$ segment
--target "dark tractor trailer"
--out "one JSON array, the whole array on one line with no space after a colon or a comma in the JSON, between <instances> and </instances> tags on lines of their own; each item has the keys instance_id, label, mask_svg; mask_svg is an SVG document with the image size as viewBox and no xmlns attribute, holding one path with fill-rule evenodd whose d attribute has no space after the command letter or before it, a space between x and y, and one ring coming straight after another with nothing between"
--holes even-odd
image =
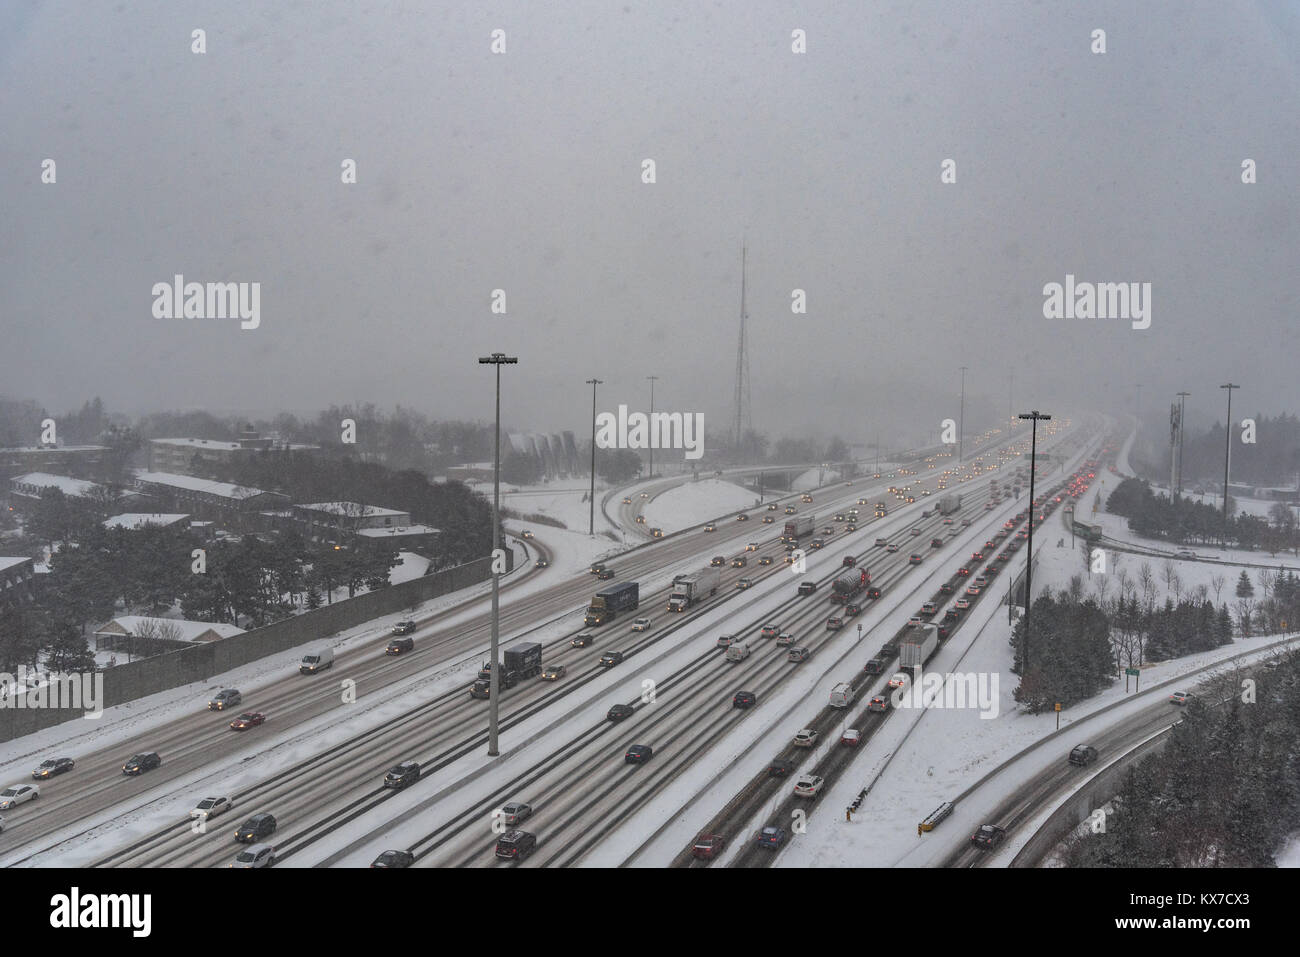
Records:
<instances>
[{"instance_id":1,"label":"dark tractor trailer","mask_svg":"<svg viewBox=\"0 0 1300 957\"><path fill-rule=\"evenodd\" d=\"M540 674L541 670L542 645L534 642L520 644L504 649L499 682L500 689L509 689L520 681ZM480 670L478 678L470 692L472 697L485 699L490 697L490 682L492 663L487 661Z\"/></svg>"},{"instance_id":2,"label":"dark tractor trailer","mask_svg":"<svg viewBox=\"0 0 1300 957\"><path fill-rule=\"evenodd\" d=\"M871 581L870 573L866 569L856 568L836 579L832 584L831 603L844 604L865 590Z\"/></svg>"},{"instance_id":3,"label":"dark tractor trailer","mask_svg":"<svg viewBox=\"0 0 1300 957\"><path fill-rule=\"evenodd\" d=\"M637 609L639 604L639 586L637 582L626 582L601 590L593 597L585 616L585 625L589 627L599 626L615 619L618 613Z\"/></svg>"}]
</instances>

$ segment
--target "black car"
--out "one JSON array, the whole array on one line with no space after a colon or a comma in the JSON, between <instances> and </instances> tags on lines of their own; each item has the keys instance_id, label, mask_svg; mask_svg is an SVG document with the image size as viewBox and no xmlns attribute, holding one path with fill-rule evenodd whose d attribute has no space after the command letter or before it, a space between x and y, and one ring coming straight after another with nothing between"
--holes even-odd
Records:
<instances>
[{"instance_id":1,"label":"black car","mask_svg":"<svg viewBox=\"0 0 1300 957\"><path fill-rule=\"evenodd\" d=\"M595 636L590 634L581 634L572 639L571 646L577 648L587 647L595 641Z\"/></svg>"},{"instance_id":2,"label":"black car","mask_svg":"<svg viewBox=\"0 0 1300 957\"><path fill-rule=\"evenodd\" d=\"M598 664L603 667L612 667L622 662L624 658L622 651L610 651L602 655L598 661Z\"/></svg>"},{"instance_id":3,"label":"black car","mask_svg":"<svg viewBox=\"0 0 1300 957\"><path fill-rule=\"evenodd\" d=\"M888 663L888 659L878 656L869 660L864 667L864 673L871 674L882 674Z\"/></svg>"},{"instance_id":4,"label":"black car","mask_svg":"<svg viewBox=\"0 0 1300 957\"><path fill-rule=\"evenodd\" d=\"M733 697L733 707L740 709L746 709L756 705L756 697L755 693L748 691L739 691Z\"/></svg>"},{"instance_id":5,"label":"black car","mask_svg":"<svg viewBox=\"0 0 1300 957\"><path fill-rule=\"evenodd\" d=\"M598 580L606 580L615 578L615 571L611 568L603 568L597 575Z\"/></svg>"},{"instance_id":6,"label":"black car","mask_svg":"<svg viewBox=\"0 0 1300 957\"><path fill-rule=\"evenodd\" d=\"M413 783L419 779L421 774L421 765L415 761L406 761L390 769L386 774L383 780L383 787L401 789Z\"/></svg>"},{"instance_id":7,"label":"black car","mask_svg":"<svg viewBox=\"0 0 1300 957\"><path fill-rule=\"evenodd\" d=\"M401 636L413 634L416 630L416 626L414 622L409 620L398 621L390 633L394 636Z\"/></svg>"},{"instance_id":8,"label":"black car","mask_svg":"<svg viewBox=\"0 0 1300 957\"><path fill-rule=\"evenodd\" d=\"M414 857L410 852L401 850L386 850L380 854L370 866L372 868L407 868L413 865Z\"/></svg>"},{"instance_id":9,"label":"black car","mask_svg":"<svg viewBox=\"0 0 1300 957\"><path fill-rule=\"evenodd\" d=\"M784 760L776 760L768 767L768 776L776 778L784 778L789 776L793 771L795 766L792 761Z\"/></svg>"},{"instance_id":10,"label":"black car","mask_svg":"<svg viewBox=\"0 0 1300 957\"><path fill-rule=\"evenodd\" d=\"M412 651L414 646L413 638L408 637L404 638L394 638L388 643L385 654L389 655L398 655L403 653Z\"/></svg>"},{"instance_id":11,"label":"black car","mask_svg":"<svg viewBox=\"0 0 1300 957\"><path fill-rule=\"evenodd\" d=\"M856 557L850 554L843 557L842 562L842 567L855 567L857 561Z\"/></svg>"},{"instance_id":12,"label":"black car","mask_svg":"<svg viewBox=\"0 0 1300 957\"><path fill-rule=\"evenodd\" d=\"M817 588L817 583L814 581L803 581L798 587L798 595L803 596L810 595L816 592Z\"/></svg>"},{"instance_id":13,"label":"black car","mask_svg":"<svg viewBox=\"0 0 1300 957\"><path fill-rule=\"evenodd\" d=\"M148 770L159 767L161 763L160 755L152 752L133 755L123 766L123 773L129 776L138 775Z\"/></svg>"},{"instance_id":14,"label":"black car","mask_svg":"<svg viewBox=\"0 0 1300 957\"><path fill-rule=\"evenodd\" d=\"M984 824L971 836L971 842L977 847L984 850L990 850L1000 845L1007 835L1005 829L996 825Z\"/></svg>"},{"instance_id":15,"label":"black car","mask_svg":"<svg viewBox=\"0 0 1300 957\"><path fill-rule=\"evenodd\" d=\"M44 780L56 775L69 771L75 766L72 758L59 758L45 761L32 773L33 780Z\"/></svg>"},{"instance_id":16,"label":"black car","mask_svg":"<svg viewBox=\"0 0 1300 957\"><path fill-rule=\"evenodd\" d=\"M1091 746L1085 745L1080 745L1071 750L1068 760L1071 765L1080 766L1085 766L1092 763L1097 759L1098 755L1097 749Z\"/></svg>"},{"instance_id":17,"label":"black car","mask_svg":"<svg viewBox=\"0 0 1300 957\"><path fill-rule=\"evenodd\" d=\"M634 709L630 706L625 704L616 704L610 708L607 714L607 719L612 722L620 721L630 716L634 713Z\"/></svg>"},{"instance_id":18,"label":"black car","mask_svg":"<svg viewBox=\"0 0 1300 957\"><path fill-rule=\"evenodd\" d=\"M933 538L930 544L932 548L941 548L943 545L943 540L940 538Z\"/></svg>"},{"instance_id":19,"label":"black car","mask_svg":"<svg viewBox=\"0 0 1300 957\"><path fill-rule=\"evenodd\" d=\"M653 748L648 745L631 745L625 753L625 763L630 764L642 764L649 760L653 754Z\"/></svg>"},{"instance_id":20,"label":"black car","mask_svg":"<svg viewBox=\"0 0 1300 957\"><path fill-rule=\"evenodd\" d=\"M894 638L882 645L879 651L879 656L887 660L891 660L898 656L898 642Z\"/></svg>"},{"instance_id":21,"label":"black car","mask_svg":"<svg viewBox=\"0 0 1300 957\"><path fill-rule=\"evenodd\" d=\"M268 813L259 813L248 819L235 833L235 841L242 843L256 843L262 838L269 836L276 830L277 824L275 817Z\"/></svg>"},{"instance_id":22,"label":"black car","mask_svg":"<svg viewBox=\"0 0 1300 957\"><path fill-rule=\"evenodd\" d=\"M495 857L502 859L520 861L532 853L537 843L536 835L516 829L505 832L498 840L495 851Z\"/></svg>"}]
</instances>

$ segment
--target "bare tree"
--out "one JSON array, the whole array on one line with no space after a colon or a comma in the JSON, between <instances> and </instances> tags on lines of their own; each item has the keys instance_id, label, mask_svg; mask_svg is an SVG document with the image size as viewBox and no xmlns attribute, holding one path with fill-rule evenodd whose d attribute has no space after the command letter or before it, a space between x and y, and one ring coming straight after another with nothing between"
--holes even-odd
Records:
<instances>
[{"instance_id":1,"label":"bare tree","mask_svg":"<svg viewBox=\"0 0 1300 957\"><path fill-rule=\"evenodd\" d=\"M1149 614L1154 607L1155 595L1157 588L1155 577L1150 562L1143 561L1139 569L1139 581L1142 593L1144 606Z\"/></svg>"},{"instance_id":2,"label":"bare tree","mask_svg":"<svg viewBox=\"0 0 1300 957\"><path fill-rule=\"evenodd\" d=\"M1175 599L1175 603L1181 603L1183 588L1183 583L1180 576L1175 572L1169 582L1169 586L1173 591Z\"/></svg>"},{"instance_id":3,"label":"bare tree","mask_svg":"<svg viewBox=\"0 0 1300 957\"><path fill-rule=\"evenodd\" d=\"M1173 583L1177 576L1177 565L1170 559L1166 558L1162 563L1160 572L1161 580L1165 583L1167 591L1173 591Z\"/></svg>"},{"instance_id":4,"label":"bare tree","mask_svg":"<svg viewBox=\"0 0 1300 957\"><path fill-rule=\"evenodd\" d=\"M1214 590L1216 597L1216 605L1220 603L1221 599L1221 593L1222 589L1226 583L1226 577L1222 574L1211 575L1210 583Z\"/></svg>"},{"instance_id":5,"label":"bare tree","mask_svg":"<svg viewBox=\"0 0 1300 957\"><path fill-rule=\"evenodd\" d=\"M1199 604L1203 604L1207 601L1209 589L1205 583L1200 583L1195 588L1193 592L1195 601Z\"/></svg>"}]
</instances>

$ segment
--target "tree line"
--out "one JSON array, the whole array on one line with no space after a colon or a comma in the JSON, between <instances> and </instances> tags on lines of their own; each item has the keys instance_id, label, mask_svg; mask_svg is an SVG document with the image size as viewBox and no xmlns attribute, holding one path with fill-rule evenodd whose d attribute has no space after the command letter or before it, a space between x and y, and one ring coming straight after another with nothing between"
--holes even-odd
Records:
<instances>
[{"instance_id":1,"label":"tree line","mask_svg":"<svg viewBox=\"0 0 1300 957\"><path fill-rule=\"evenodd\" d=\"M1131 477L1123 480L1106 500L1106 511L1128 518L1128 528L1139 536L1182 544L1201 544L1224 541L1249 549L1260 549L1275 555L1281 551L1300 551L1300 526L1293 510L1284 503L1278 502L1271 507L1268 521L1257 515L1245 513L1234 514L1234 501L1228 498L1228 520L1225 525L1222 510L1183 496L1177 499L1155 495L1147 481Z\"/></svg>"}]
</instances>

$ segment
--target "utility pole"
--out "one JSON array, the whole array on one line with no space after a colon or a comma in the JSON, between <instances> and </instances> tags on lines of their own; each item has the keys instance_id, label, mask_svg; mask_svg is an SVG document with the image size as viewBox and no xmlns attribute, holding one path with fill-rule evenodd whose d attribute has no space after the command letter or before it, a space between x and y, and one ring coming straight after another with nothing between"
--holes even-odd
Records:
<instances>
[{"instance_id":1,"label":"utility pole","mask_svg":"<svg viewBox=\"0 0 1300 957\"><path fill-rule=\"evenodd\" d=\"M1231 411L1231 397L1232 391L1241 387L1235 384L1229 383L1220 386L1221 389L1227 390L1228 399L1227 406L1227 418L1225 424L1225 467L1223 489L1223 541L1226 546L1228 515L1228 493L1232 426Z\"/></svg>"},{"instance_id":2,"label":"utility pole","mask_svg":"<svg viewBox=\"0 0 1300 957\"><path fill-rule=\"evenodd\" d=\"M653 415L654 413L654 394L655 382L660 377L653 375L645 377L650 381L651 388L650 401L650 421L651 435L648 440L649 448L649 478L653 479L654 475L653 468L653 453L654 447L653 440L655 436Z\"/></svg>"},{"instance_id":3,"label":"utility pole","mask_svg":"<svg viewBox=\"0 0 1300 957\"><path fill-rule=\"evenodd\" d=\"M1183 469L1183 456L1185 409L1185 400L1191 393L1181 390L1178 394L1180 402L1177 467L1177 495L1181 496L1184 478Z\"/></svg>"},{"instance_id":4,"label":"utility pole","mask_svg":"<svg viewBox=\"0 0 1300 957\"><path fill-rule=\"evenodd\" d=\"M498 756L498 732L500 675L501 667L499 661L499 574L493 569L492 576L490 662L488 756ZM517 364L519 359L497 352L486 358L479 358L478 363L495 365L496 391L496 406L494 454L494 492L492 516L493 562L495 564L500 546L499 494L500 482L500 367L505 364Z\"/></svg>"},{"instance_id":5,"label":"utility pole","mask_svg":"<svg viewBox=\"0 0 1300 957\"><path fill-rule=\"evenodd\" d=\"M1028 521L1026 574L1025 579L1026 599L1024 627L1024 652L1022 670L1022 676L1028 675L1030 656L1030 624L1032 600L1032 590L1031 586L1033 555L1033 533L1035 521L1035 508L1034 491L1036 472L1036 429L1037 421L1049 421L1052 417L1033 410L1027 414L1020 414L1018 418L1032 420L1031 457Z\"/></svg>"},{"instance_id":6,"label":"utility pole","mask_svg":"<svg viewBox=\"0 0 1300 957\"><path fill-rule=\"evenodd\" d=\"M964 385L965 373L967 370L967 366L960 367L961 375L961 399L959 419L959 466L964 460Z\"/></svg>"},{"instance_id":7,"label":"utility pole","mask_svg":"<svg viewBox=\"0 0 1300 957\"><path fill-rule=\"evenodd\" d=\"M594 379L585 380L587 384L591 384L593 388L591 458L590 493L590 512L589 535L594 536L594 484L596 472L595 460L596 456L596 385L603 384L603 380Z\"/></svg>"}]
</instances>

